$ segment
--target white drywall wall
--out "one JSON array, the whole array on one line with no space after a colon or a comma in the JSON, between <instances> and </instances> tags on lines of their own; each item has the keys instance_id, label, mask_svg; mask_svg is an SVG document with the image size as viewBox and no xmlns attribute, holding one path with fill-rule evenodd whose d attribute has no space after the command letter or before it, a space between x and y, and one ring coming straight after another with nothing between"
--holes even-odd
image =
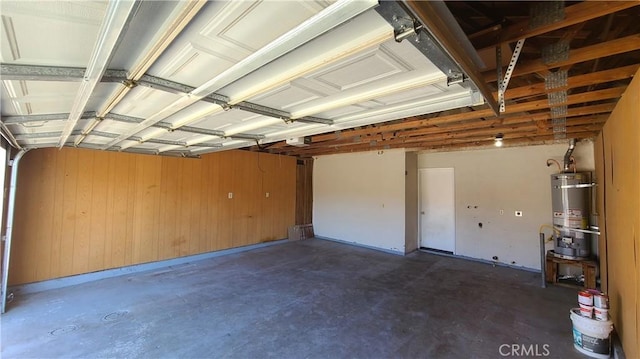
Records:
<instances>
[{"instance_id":1,"label":"white drywall wall","mask_svg":"<svg viewBox=\"0 0 640 359\"><path fill-rule=\"evenodd\" d=\"M315 158L313 174L313 217L314 231L317 236L330 238L405 254L405 150L386 150L361 153L320 156Z\"/></svg>"},{"instance_id":2,"label":"white drywall wall","mask_svg":"<svg viewBox=\"0 0 640 359\"><path fill-rule=\"evenodd\" d=\"M469 151L433 153L419 153L418 158L418 168L432 168L455 167L456 229L456 254L491 261L493 256L498 256L498 261L511 265L536 269L540 269L539 248L539 226L551 223L551 200L550 175L557 172L557 166L546 167L547 158L557 159L561 164L569 144L559 144L513 148L503 148ZM579 142L573 155L576 159L579 171L594 171L593 142ZM523 211L523 217L515 217L515 211ZM552 250L553 244L549 243L547 248ZM500 210L505 211L501 216Z\"/></svg>"}]
</instances>

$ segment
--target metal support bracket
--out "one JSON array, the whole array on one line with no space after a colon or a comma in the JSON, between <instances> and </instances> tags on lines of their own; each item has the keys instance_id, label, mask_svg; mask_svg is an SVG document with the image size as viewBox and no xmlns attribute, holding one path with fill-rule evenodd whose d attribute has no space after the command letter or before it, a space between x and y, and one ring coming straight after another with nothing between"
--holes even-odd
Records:
<instances>
[{"instance_id":1,"label":"metal support bracket","mask_svg":"<svg viewBox=\"0 0 640 359\"><path fill-rule=\"evenodd\" d=\"M450 85L463 83L468 78L461 72L456 72L452 71L447 74L447 86L451 86Z\"/></svg>"},{"instance_id":2,"label":"metal support bracket","mask_svg":"<svg viewBox=\"0 0 640 359\"><path fill-rule=\"evenodd\" d=\"M505 72L504 78L501 80L501 50L498 46L496 49L496 54L498 77L498 101L500 108L500 113L506 112L505 99L505 93L516 64L520 54L525 41L525 39L521 39L517 41L510 61Z\"/></svg>"}]
</instances>

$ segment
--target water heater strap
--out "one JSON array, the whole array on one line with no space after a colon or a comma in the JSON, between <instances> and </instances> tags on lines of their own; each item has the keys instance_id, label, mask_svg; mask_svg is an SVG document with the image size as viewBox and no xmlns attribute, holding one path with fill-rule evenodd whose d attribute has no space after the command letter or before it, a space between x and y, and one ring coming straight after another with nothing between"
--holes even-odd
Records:
<instances>
[{"instance_id":1,"label":"water heater strap","mask_svg":"<svg viewBox=\"0 0 640 359\"><path fill-rule=\"evenodd\" d=\"M559 231L571 231L576 232L593 234L600 235L600 232L598 231L594 231L581 229L565 227L560 227L554 226L554 230L555 229Z\"/></svg>"},{"instance_id":2,"label":"water heater strap","mask_svg":"<svg viewBox=\"0 0 640 359\"><path fill-rule=\"evenodd\" d=\"M568 185L554 186L554 188L568 189L575 188L589 188L594 187L598 184L594 183L589 183L591 184L584 184Z\"/></svg>"}]
</instances>

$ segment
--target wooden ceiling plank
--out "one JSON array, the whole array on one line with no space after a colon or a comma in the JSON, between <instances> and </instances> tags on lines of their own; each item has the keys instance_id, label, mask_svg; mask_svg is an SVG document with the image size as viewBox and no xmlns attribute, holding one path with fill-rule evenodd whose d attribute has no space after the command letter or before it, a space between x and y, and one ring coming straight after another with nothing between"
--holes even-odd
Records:
<instances>
[{"instance_id":1,"label":"wooden ceiling plank","mask_svg":"<svg viewBox=\"0 0 640 359\"><path fill-rule=\"evenodd\" d=\"M559 61L552 64L547 64L543 63L542 59L538 59L521 64L515 68L512 77L521 76L541 71L548 70L587 61L633 51L640 49L640 34L634 34L629 36L585 47L570 50L568 59L563 61ZM496 75L495 71L487 71L483 73L486 82L496 81Z\"/></svg>"},{"instance_id":2,"label":"wooden ceiling plank","mask_svg":"<svg viewBox=\"0 0 640 359\"><path fill-rule=\"evenodd\" d=\"M506 138L511 138L511 133L528 132L539 135L541 127L538 123L529 121L514 125L501 125L494 122L495 127L487 127L470 129L457 128L448 131L428 132L420 133L416 132L404 133L392 139L379 142L382 145L409 144L417 142L452 139L462 139L470 137L485 136L492 138L498 133L504 133ZM607 119L609 115L590 115L573 118L567 121L567 129L570 130L581 126L585 130L591 131L600 130L602 126ZM347 147L352 148L364 144L369 144L370 140L364 140L355 142L326 143L312 148L302 149L298 153L315 152L323 149L339 149ZM546 118L542 127L545 133L552 133L553 125Z\"/></svg>"},{"instance_id":3,"label":"wooden ceiling plank","mask_svg":"<svg viewBox=\"0 0 640 359\"><path fill-rule=\"evenodd\" d=\"M618 68L576 76L569 77L567 81L567 86L553 89L553 91L556 91L587 86L632 78L640 66L640 64L636 64ZM509 100L522 97L528 97L541 94L547 92L545 89L545 82L535 84L507 90L505 94ZM497 98L497 93L494 94Z\"/></svg>"},{"instance_id":4,"label":"wooden ceiling plank","mask_svg":"<svg viewBox=\"0 0 640 359\"><path fill-rule=\"evenodd\" d=\"M476 41L477 45L476 48L483 48L494 47L503 43L511 43L523 38L529 38L584 22L603 16L627 9L635 6L640 5L639 1L586 1L565 8L565 19L554 23L538 27L534 29L529 29L529 19L504 27L498 41L481 44Z\"/></svg>"},{"instance_id":5,"label":"wooden ceiling plank","mask_svg":"<svg viewBox=\"0 0 640 359\"><path fill-rule=\"evenodd\" d=\"M451 148L467 148L480 146L484 145L493 149L494 139L470 139L469 141L461 142L453 140L445 141L436 144L430 143L423 143L420 147L425 148L429 146L437 147L444 146ZM506 147L515 146L526 144L528 145L533 144L543 144L543 141L551 141L555 142L554 135L535 136L533 140L531 133L520 133L515 135L515 137L510 138ZM576 130L567 133L573 138L579 139L588 139L597 136L598 132L594 131L587 131Z\"/></svg>"},{"instance_id":6,"label":"wooden ceiling plank","mask_svg":"<svg viewBox=\"0 0 640 359\"><path fill-rule=\"evenodd\" d=\"M469 113L464 113L424 120L418 120L404 123L389 125L382 125L377 128L383 131L399 130L405 127L416 127L441 124L474 119L490 115L492 111L488 109ZM621 96L626 87L616 87L608 89L600 90L587 93L580 93L568 96L566 104L568 105L616 98ZM507 106L507 111L503 114L512 114L527 111L546 109L550 107L547 100L540 100L515 104Z\"/></svg>"},{"instance_id":7,"label":"wooden ceiling plank","mask_svg":"<svg viewBox=\"0 0 640 359\"><path fill-rule=\"evenodd\" d=\"M359 135L373 134L377 133L406 130L408 128L412 128L430 126L436 124L449 124L453 123L473 120L477 120L482 117L493 113L488 109L483 111L468 112L423 120L417 120L396 124L386 125L360 130ZM571 95L567 99L567 105L594 101L618 98L624 91L625 87L615 87L615 88ZM568 117L575 116L612 111L616 103L608 103L568 109ZM545 109L549 108L547 99L508 106L505 115L516 114L526 111ZM269 149L275 153L287 150L288 146L284 142L279 146L273 146ZM531 118L530 122L550 115L547 114L541 115L536 114L532 115L520 115L519 118ZM312 141L312 147L320 146L323 142ZM509 117L503 120L507 125L517 122L510 122ZM324 145L330 146L334 143L329 139ZM353 135L343 137L350 141L355 136Z\"/></svg>"},{"instance_id":8,"label":"wooden ceiling plank","mask_svg":"<svg viewBox=\"0 0 640 359\"><path fill-rule=\"evenodd\" d=\"M488 148L493 148L494 139L477 138L463 141L456 139L452 139L441 141L416 143L409 146L405 144L384 145L384 144L373 146L363 145L338 149L325 149L321 151L312 152L308 151L301 155L307 157L332 154L359 152L370 150L382 150L400 148L406 148L409 150L415 150L422 151L431 149L440 151L444 150L461 149L478 149L479 146L485 146ZM507 146L527 145L553 143L556 142L553 135L537 136L533 140L530 132L514 134L509 140ZM571 137L579 140L584 139L590 139L595 137L600 131L584 131L578 129L567 131L567 133Z\"/></svg>"}]
</instances>

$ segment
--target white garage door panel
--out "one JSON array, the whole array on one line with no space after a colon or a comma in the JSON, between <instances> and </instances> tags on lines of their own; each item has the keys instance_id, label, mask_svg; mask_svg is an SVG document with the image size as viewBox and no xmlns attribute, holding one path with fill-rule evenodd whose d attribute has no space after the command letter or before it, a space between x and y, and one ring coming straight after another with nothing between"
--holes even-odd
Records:
<instances>
[{"instance_id":1,"label":"white garage door panel","mask_svg":"<svg viewBox=\"0 0 640 359\"><path fill-rule=\"evenodd\" d=\"M295 83L290 83L276 89L262 96L260 96L252 100L253 103L267 103L276 108L286 110L294 106L306 103L312 100L317 99L324 95L318 91L311 90L298 85Z\"/></svg>"},{"instance_id":2,"label":"white garage door panel","mask_svg":"<svg viewBox=\"0 0 640 359\"><path fill-rule=\"evenodd\" d=\"M374 100L381 106L386 106L398 104L404 102L411 101L415 101L439 95L450 89L443 89L442 86L435 84L435 85L419 87L414 89L409 90L398 93L391 94L386 96L378 97ZM443 83L444 87L446 85Z\"/></svg>"},{"instance_id":3,"label":"white garage door panel","mask_svg":"<svg viewBox=\"0 0 640 359\"><path fill-rule=\"evenodd\" d=\"M442 93L442 87L428 85L436 83L446 83L446 76L408 42L398 43L393 40L388 40L384 44L353 54L334 63L329 63L313 72L271 91L270 94L284 93L304 82L302 93L309 94L301 100L297 98L285 105L286 98L274 96L256 96L249 101L271 107L289 111L296 118L310 115L338 120L343 116L355 114L385 105L406 101L405 93L409 93L409 98L418 101ZM390 29L389 25L367 17L369 13L361 16L330 33L325 35L294 51L290 57L281 59L269 65L224 89L231 98L235 98L233 92L242 93L239 88L242 83L251 86L250 80L264 78L271 68L278 69L278 62L284 63L293 59L305 59L298 53L312 54L314 45L324 46L322 41L325 37L341 35L354 37L350 32L346 34L340 31L359 21L368 26L378 25L381 30ZM380 102L368 102L379 98ZM458 88L448 89L454 91Z\"/></svg>"},{"instance_id":4,"label":"white garage door panel","mask_svg":"<svg viewBox=\"0 0 640 359\"><path fill-rule=\"evenodd\" d=\"M334 127L343 128L347 128L380 122L398 119L415 115L440 111L444 111L449 109L472 105L470 90L457 86L452 86L451 90L436 96L432 96L417 100L405 101L392 105L365 111L342 117L335 120Z\"/></svg>"},{"instance_id":5,"label":"white garage door panel","mask_svg":"<svg viewBox=\"0 0 640 359\"><path fill-rule=\"evenodd\" d=\"M367 50L393 37L393 29L388 23L373 12L367 12L311 41L288 54L264 66L258 70L223 88L219 92L229 97L232 103L248 100L268 106L272 106L270 102L263 102L258 94L284 85L301 77L310 78L320 69L325 70L330 69L330 65L344 61L348 61L353 56L357 56L358 52ZM338 90L332 87L323 88L317 84L309 86L306 81L303 85L320 93L331 93Z\"/></svg>"},{"instance_id":6,"label":"white garage door panel","mask_svg":"<svg viewBox=\"0 0 640 359\"><path fill-rule=\"evenodd\" d=\"M99 136L92 135L88 135L85 139L86 143L90 145L94 145L96 146L103 145L107 143L112 140L111 138Z\"/></svg>"},{"instance_id":7,"label":"white garage door panel","mask_svg":"<svg viewBox=\"0 0 640 359\"><path fill-rule=\"evenodd\" d=\"M173 12L179 10L185 3L178 1L143 1L135 15L135 19L130 25L110 63L110 68L117 69L131 69L138 61L137 55L142 51L145 46L152 46L158 33L154 31L148 31L151 29L161 29L164 23L172 21L171 17Z\"/></svg>"},{"instance_id":8,"label":"white garage door panel","mask_svg":"<svg viewBox=\"0 0 640 359\"><path fill-rule=\"evenodd\" d=\"M347 1L299 0L275 1L209 1L201 7L186 6L184 2L141 2L114 53L102 59L89 59L101 32L114 39L121 29L110 29L104 22L109 3L74 0L64 2L3 0L1 35L2 62L48 66L70 66L84 68L105 61L107 69L131 71L134 64L147 68L146 74L192 87L191 93L171 93L133 83L130 90L118 82L98 84L81 110L101 112L120 93L113 107L103 120L87 119L75 123L75 131L89 128L117 136L88 135L84 139L87 145L110 145L112 150L133 149L167 151L179 150L188 155L255 145L255 141L236 138L236 134L263 136L262 144L294 137L301 137L480 103L471 91L456 85L446 86L446 75L408 41L395 42L393 26L373 9L379 3L374 0ZM78 96L80 78L64 82L2 81L2 116L70 113ZM67 120L51 120L29 130L34 133L63 132ZM213 136L178 130L186 125L201 129L223 131L225 136ZM267 107L259 114L238 109L237 104L244 101ZM298 122L308 115L334 121L333 125ZM219 105L201 100L211 94L230 101ZM24 144L55 142L55 138L35 139L23 136ZM117 122L115 114L136 118L139 123ZM222 148L194 146L201 142L222 143ZM153 143L152 139L185 143L191 146ZM8 125L17 134L25 134L21 125ZM169 123L174 131L158 128L157 122ZM66 142L83 139L72 135ZM151 59L148 64L140 64L141 59Z\"/></svg>"},{"instance_id":9,"label":"white garage door panel","mask_svg":"<svg viewBox=\"0 0 640 359\"><path fill-rule=\"evenodd\" d=\"M277 126L268 126L274 130L272 131L268 131L265 129L261 129L255 132L260 133L270 140L276 140L274 139L282 140L289 137L299 137L304 136L308 133L315 131L326 131L326 126L319 124L310 124L297 122L293 122L295 123L284 124Z\"/></svg>"},{"instance_id":10,"label":"white garage door panel","mask_svg":"<svg viewBox=\"0 0 640 359\"><path fill-rule=\"evenodd\" d=\"M412 70L404 64L392 58L380 47L361 54L338 66L322 72L314 76L313 79L331 86L337 90L342 91L352 88L356 86L363 85L377 80L386 78L399 73Z\"/></svg>"},{"instance_id":11,"label":"white garage door panel","mask_svg":"<svg viewBox=\"0 0 640 359\"><path fill-rule=\"evenodd\" d=\"M27 1L3 1L0 8L4 16L24 16L37 17L43 19L94 25L99 24L103 17L107 6L107 1L81 1L77 2L69 1L44 1L34 4Z\"/></svg>"},{"instance_id":12,"label":"white garage door panel","mask_svg":"<svg viewBox=\"0 0 640 359\"><path fill-rule=\"evenodd\" d=\"M24 115L33 114L65 113L69 111L79 87L79 82L56 82L34 81L3 81L3 86L7 93L7 100L10 99L15 103L20 105L20 114ZM5 104L5 97L3 97L3 107Z\"/></svg>"},{"instance_id":13,"label":"white garage door panel","mask_svg":"<svg viewBox=\"0 0 640 359\"><path fill-rule=\"evenodd\" d=\"M95 128L96 131L112 133L121 133L131 128L132 124L127 123L113 120L106 118L98 124Z\"/></svg>"},{"instance_id":14,"label":"white garage door panel","mask_svg":"<svg viewBox=\"0 0 640 359\"><path fill-rule=\"evenodd\" d=\"M209 117L222 111L222 108L218 105L206 102L198 102L168 117L162 121L172 124L176 128L186 125L190 125L193 123Z\"/></svg>"},{"instance_id":15,"label":"white garage door panel","mask_svg":"<svg viewBox=\"0 0 640 359\"><path fill-rule=\"evenodd\" d=\"M327 4L320 5L320 2L308 1L300 2L270 1L252 2L229 2L227 7L234 9L225 10L224 19L215 19L210 23L214 25L207 28L202 34L213 40L226 41L253 53L269 43L275 38L292 29L324 8ZM278 16L284 13L288 16Z\"/></svg>"},{"instance_id":16,"label":"white garage door panel","mask_svg":"<svg viewBox=\"0 0 640 359\"><path fill-rule=\"evenodd\" d=\"M2 2L2 24L4 28L2 42L2 61L7 63L40 64L86 67L90 55L97 35L104 11L104 6L92 7L85 7L78 3L66 4L66 8L60 8L54 5L45 3L43 7L37 6L21 5L10 2ZM20 6L21 10L31 9L28 15L19 10L19 14L11 15L11 6ZM47 13L48 9L59 9L54 13Z\"/></svg>"},{"instance_id":17,"label":"white garage door panel","mask_svg":"<svg viewBox=\"0 0 640 359\"><path fill-rule=\"evenodd\" d=\"M158 107L158 103L169 104L180 98L180 95L138 86L131 90L126 99L116 106L112 112L140 118L146 118L151 116L157 112Z\"/></svg>"},{"instance_id":18,"label":"white garage door panel","mask_svg":"<svg viewBox=\"0 0 640 359\"><path fill-rule=\"evenodd\" d=\"M224 131L234 125L243 123L251 120L266 117L257 114L236 109L232 109L230 110L216 113L204 119L193 123L193 127L197 127Z\"/></svg>"},{"instance_id":19,"label":"white garage door panel","mask_svg":"<svg viewBox=\"0 0 640 359\"><path fill-rule=\"evenodd\" d=\"M150 73L195 87L220 74L235 64L290 30L326 7L329 3L308 1L301 2L279 1L252 2L248 1L209 2L201 11L199 16L169 48L164 56L150 69ZM277 16L286 12L287 17Z\"/></svg>"},{"instance_id":20,"label":"white garage door panel","mask_svg":"<svg viewBox=\"0 0 640 359\"><path fill-rule=\"evenodd\" d=\"M446 76L440 72L436 73L429 71L417 71L405 72L376 81L372 81L360 86L353 86L347 90L342 91L308 103L291 109L292 117L297 118L312 115L335 108L353 104L376 98L384 95L428 85L438 82L446 81Z\"/></svg>"},{"instance_id":21,"label":"white garage door panel","mask_svg":"<svg viewBox=\"0 0 640 359\"><path fill-rule=\"evenodd\" d=\"M237 123L230 126L224 128L225 135L232 135L242 133L249 133L264 126L268 126L276 124L283 123L284 121L278 118L271 117L265 116L260 116L246 120L241 123Z\"/></svg>"},{"instance_id":22,"label":"white garage door panel","mask_svg":"<svg viewBox=\"0 0 640 359\"><path fill-rule=\"evenodd\" d=\"M175 57L163 68L158 72L158 76L167 79L194 87L201 85L204 79L216 76L226 69L232 66L237 60L221 52L217 52L211 49L206 49L195 43L188 43L181 49L175 52Z\"/></svg>"},{"instance_id":23,"label":"white garage door panel","mask_svg":"<svg viewBox=\"0 0 640 359\"><path fill-rule=\"evenodd\" d=\"M322 118L333 119L333 120L342 118L342 117L346 116L360 113L369 109L358 104L346 106L335 109L330 110L321 112L315 115Z\"/></svg>"}]
</instances>

